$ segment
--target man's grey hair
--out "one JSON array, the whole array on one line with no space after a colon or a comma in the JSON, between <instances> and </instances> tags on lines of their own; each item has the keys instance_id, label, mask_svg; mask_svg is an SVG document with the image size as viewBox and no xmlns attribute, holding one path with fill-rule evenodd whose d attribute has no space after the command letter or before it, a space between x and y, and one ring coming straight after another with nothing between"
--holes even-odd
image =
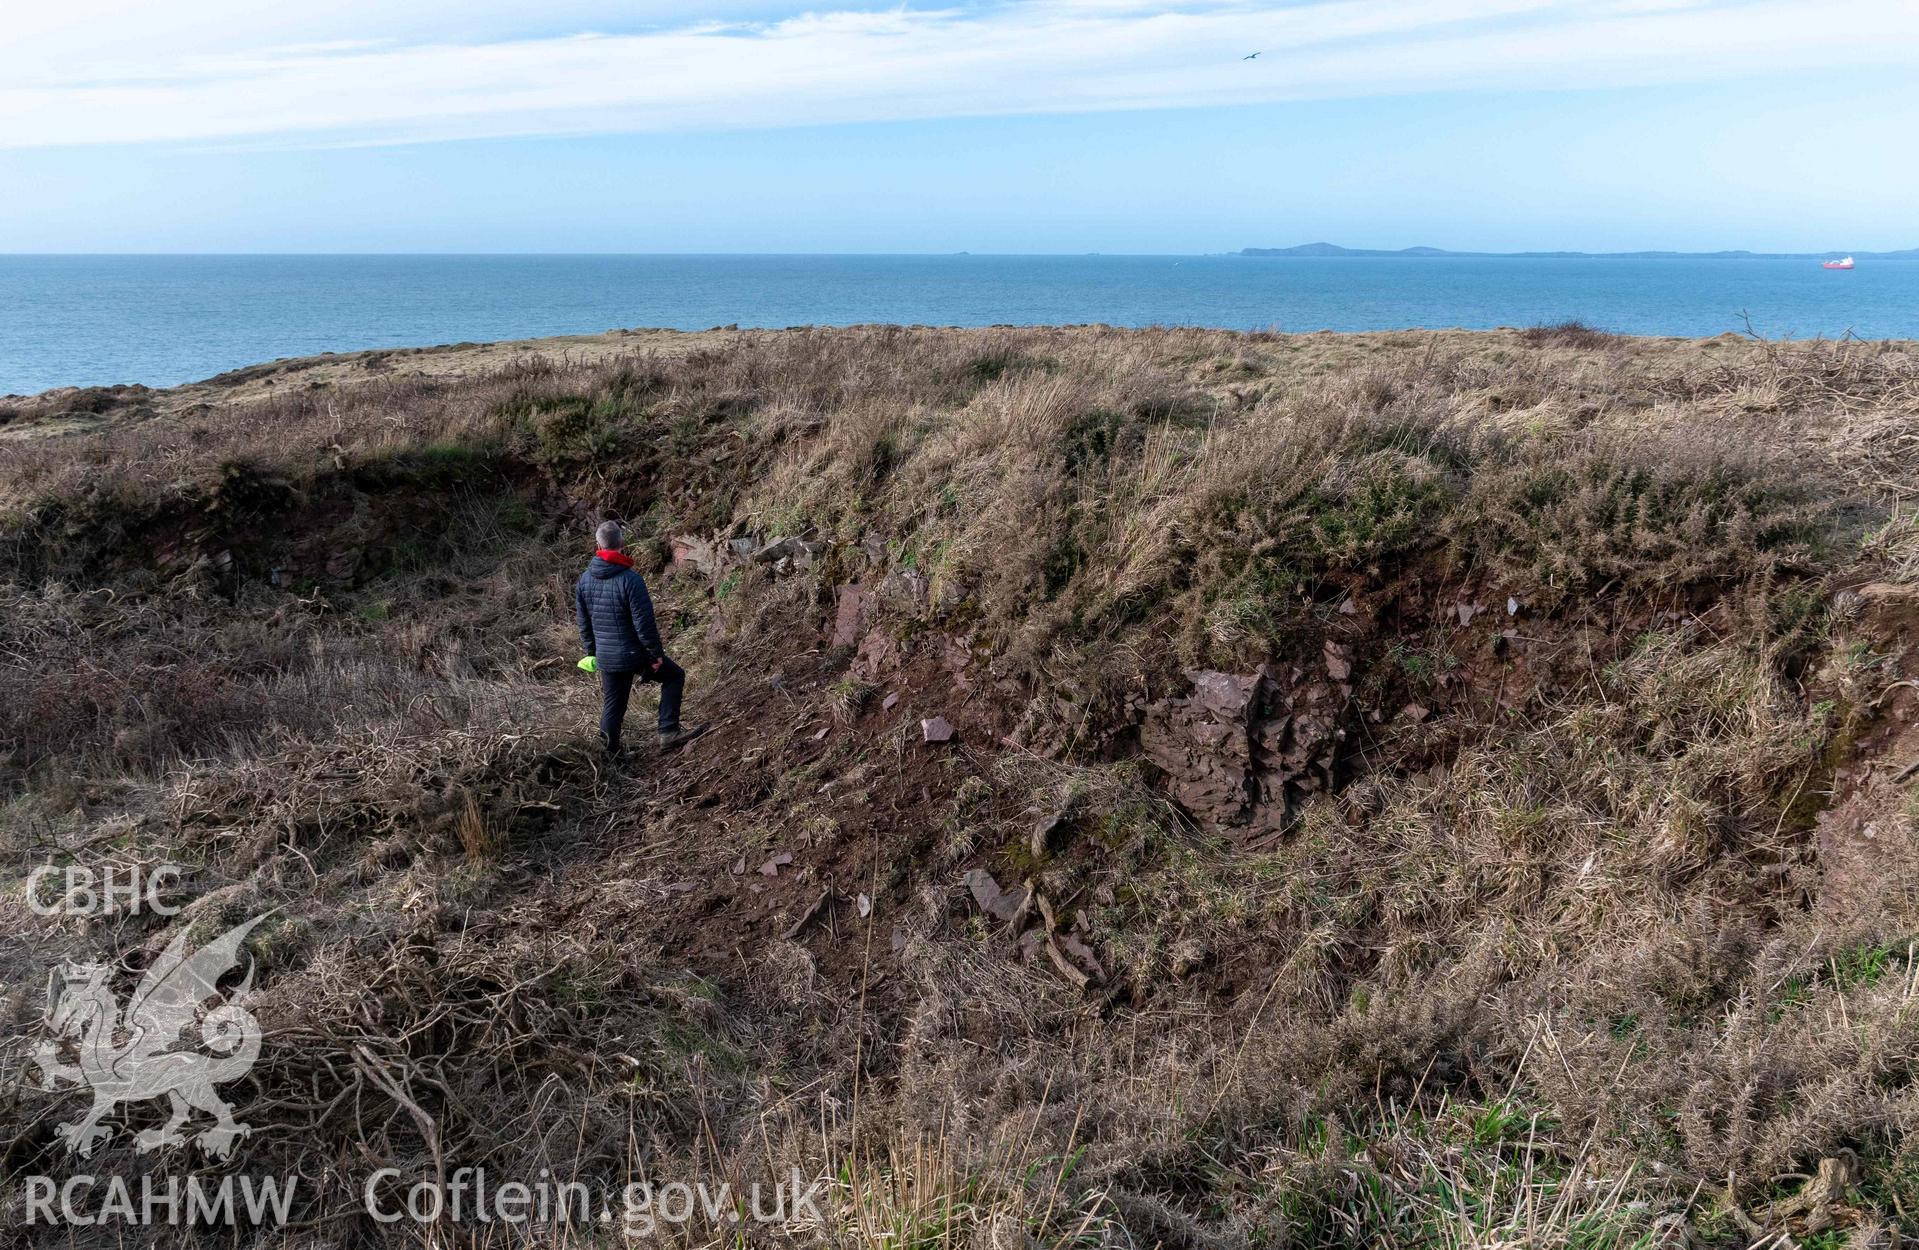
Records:
<instances>
[{"instance_id":1,"label":"man's grey hair","mask_svg":"<svg viewBox=\"0 0 1919 1250\"><path fill-rule=\"evenodd\" d=\"M596 530L596 541L599 548L607 550L618 550L624 546L624 531L620 523L612 519L600 523Z\"/></svg>"}]
</instances>

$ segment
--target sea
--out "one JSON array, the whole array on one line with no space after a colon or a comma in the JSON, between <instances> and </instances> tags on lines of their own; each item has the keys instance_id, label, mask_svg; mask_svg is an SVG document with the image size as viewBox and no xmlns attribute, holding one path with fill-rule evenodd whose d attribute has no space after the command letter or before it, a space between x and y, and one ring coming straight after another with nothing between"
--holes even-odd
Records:
<instances>
[{"instance_id":1,"label":"sea","mask_svg":"<svg viewBox=\"0 0 1919 1250\"><path fill-rule=\"evenodd\" d=\"M654 327L685 329L891 323L962 326L1091 323L1312 331L1521 327L1573 319L1628 334L1687 336L1753 333L1770 338L1919 338L1919 259L1861 260L1853 271L1825 271L1816 260L1755 258L1297 257L1098 255L727 255L0 255L0 394L26 394L57 386L184 383L264 360L322 353Z\"/></svg>"}]
</instances>

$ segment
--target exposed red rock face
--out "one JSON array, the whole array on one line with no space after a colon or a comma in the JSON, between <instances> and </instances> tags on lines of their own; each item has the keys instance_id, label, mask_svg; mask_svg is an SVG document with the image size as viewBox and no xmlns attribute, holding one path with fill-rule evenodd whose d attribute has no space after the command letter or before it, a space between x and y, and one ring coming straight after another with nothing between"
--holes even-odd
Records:
<instances>
[{"instance_id":1,"label":"exposed red rock face","mask_svg":"<svg viewBox=\"0 0 1919 1250\"><path fill-rule=\"evenodd\" d=\"M835 647L854 647L859 641L873 602L873 596L855 583L839 587L834 627L830 642Z\"/></svg>"},{"instance_id":2,"label":"exposed red rock face","mask_svg":"<svg viewBox=\"0 0 1919 1250\"><path fill-rule=\"evenodd\" d=\"M1254 674L1238 675L1208 670L1190 673L1194 691L1186 697L1162 700L1146 707L1141 739L1146 755L1167 774L1172 795L1208 830L1253 838L1282 829L1305 795L1332 786L1349 687L1294 669L1284 675L1267 665ZM1328 653L1329 669L1351 671L1348 659Z\"/></svg>"}]
</instances>

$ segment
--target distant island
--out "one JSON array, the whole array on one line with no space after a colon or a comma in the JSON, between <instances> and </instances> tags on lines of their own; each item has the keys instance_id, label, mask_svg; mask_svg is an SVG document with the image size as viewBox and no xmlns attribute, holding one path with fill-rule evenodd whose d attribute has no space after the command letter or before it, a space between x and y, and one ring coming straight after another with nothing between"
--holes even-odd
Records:
<instances>
[{"instance_id":1,"label":"distant island","mask_svg":"<svg viewBox=\"0 0 1919 1250\"><path fill-rule=\"evenodd\" d=\"M1850 253L1838 251L1795 253L1774 253L1733 250L1705 252L1649 251L1614 252L1550 251L1497 252L1459 251L1423 246L1394 249L1347 248L1322 241L1284 248L1244 248L1237 255L1257 258L1320 257L1370 258L1387 257L1427 258L1434 257L1583 258L1630 259L1680 258L1687 259L1788 259L1821 260L1850 255L1862 259L1919 259L1919 248L1882 252L1855 251Z\"/></svg>"}]
</instances>

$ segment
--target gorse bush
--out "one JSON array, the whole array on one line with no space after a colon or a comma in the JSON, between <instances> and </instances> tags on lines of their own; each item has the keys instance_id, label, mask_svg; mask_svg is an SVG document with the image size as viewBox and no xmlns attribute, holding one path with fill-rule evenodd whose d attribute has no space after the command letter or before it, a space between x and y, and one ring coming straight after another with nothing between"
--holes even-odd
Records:
<instances>
[{"instance_id":1,"label":"gorse bush","mask_svg":"<svg viewBox=\"0 0 1919 1250\"><path fill-rule=\"evenodd\" d=\"M1507 577L1523 577L1540 592L1553 595L1578 594L1612 582L1641 593L1759 575L1782 568L1806 567L1831 518L1831 507L1783 466L1757 467L1704 459L1682 443L1648 447L1572 446L1547 458L1534 453L1477 480L1468 502L1470 529L1462 533L1462 547L1475 560Z\"/></svg>"},{"instance_id":2,"label":"gorse bush","mask_svg":"<svg viewBox=\"0 0 1919 1250\"><path fill-rule=\"evenodd\" d=\"M1521 341L1533 346L1555 346L1586 350L1622 347L1632 342L1629 338L1599 330L1575 318L1556 323L1531 327L1520 332Z\"/></svg>"}]
</instances>

